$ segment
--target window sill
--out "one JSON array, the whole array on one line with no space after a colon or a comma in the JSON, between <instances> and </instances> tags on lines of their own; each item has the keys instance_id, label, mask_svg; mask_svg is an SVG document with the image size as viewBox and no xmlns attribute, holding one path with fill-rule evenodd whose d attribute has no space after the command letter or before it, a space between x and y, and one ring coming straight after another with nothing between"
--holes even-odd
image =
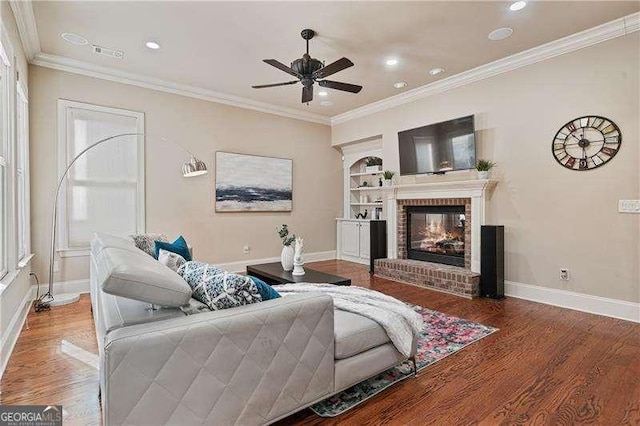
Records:
<instances>
[{"instance_id":1,"label":"window sill","mask_svg":"<svg viewBox=\"0 0 640 426\"><path fill-rule=\"evenodd\" d=\"M57 251L58 255L62 258L73 257L85 257L90 255L90 250L89 248L77 249L72 249L66 248L68 249L58 249Z\"/></svg>"},{"instance_id":2,"label":"window sill","mask_svg":"<svg viewBox=\"0 0 640 426\"><path fill-rule=\"evenodd\" d=\"M18 264L16 269L8 272L0 281L0 297L7 288L9 288L24 267L28 265L35 254L29 254L24 257Z\"/></svg>"}]
</instances>

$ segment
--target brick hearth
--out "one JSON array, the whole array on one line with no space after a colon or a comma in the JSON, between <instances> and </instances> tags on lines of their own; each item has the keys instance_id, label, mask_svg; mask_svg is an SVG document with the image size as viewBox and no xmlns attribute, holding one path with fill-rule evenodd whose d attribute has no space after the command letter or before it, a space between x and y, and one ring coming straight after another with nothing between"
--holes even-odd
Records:
<instances>
[{"instance_id":1,"label":"brick hearth","mask_svg":"<svg viewBox=\"0 0 640 426\"><path fill-rule=\"evenodd\" d=\"M479 288L480 274L473 272L469 269L453 266L407 259L377 259L375 262L375 275L380 277L454 294L471 298L479 296Z\"/></svg>"}]
</instances>

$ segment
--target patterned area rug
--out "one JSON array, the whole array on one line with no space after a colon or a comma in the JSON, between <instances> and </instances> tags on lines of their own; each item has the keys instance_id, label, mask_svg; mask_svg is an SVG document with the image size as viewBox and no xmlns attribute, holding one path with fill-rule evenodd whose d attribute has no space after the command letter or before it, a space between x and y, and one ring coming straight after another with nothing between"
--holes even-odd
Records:
<instances>
[{"instance_id":1,"label":"patterned area rug","mask_svg":"<svg viewBox=\"0 0 640 426\"><path fill-rule=\"evenodd\" d=\"M417 365L419 371L436 362L497 331L499 329L469 321L418 306L412 308L422 315L425 324L418 342ZM335 417L371 398L385 389L413 375L413 367L410 361L405 362L365 381L353 386L334 396L313 405L309 408L321 417Z\"/></svg>"}]
</instances>

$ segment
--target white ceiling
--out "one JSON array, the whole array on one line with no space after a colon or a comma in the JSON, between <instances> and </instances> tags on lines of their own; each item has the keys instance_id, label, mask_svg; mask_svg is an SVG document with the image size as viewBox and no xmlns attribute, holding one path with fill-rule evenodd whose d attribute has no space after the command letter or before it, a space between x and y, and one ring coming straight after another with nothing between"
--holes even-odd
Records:
<instances>
[{"instance_id":1,"label":"white ceiling","mask_svg":"<svg viewBox=\"0 0 640 426\"><path fill-rule=\"evenodd\" d=\"M523 11L509 12L509 2L272 2L149 2L39 1L33 3L42 52L132 73L153 77L280 106L328 116L333 116L510 55L639 11L640 1L531 1ZM304 40L299 36L302 28L311 28L318 33L309 46L311 55L328 63L346 55L356 66L333 75L330 79L363 85L363 90L358 95L332 90L327 98L316 97L310 105L301 104L301 85L254 90L251 85L290 81L291 76L264 63L261 59L272 58L287 64L304 54ZM92 54L90 44L122 50L126 56L120 60ZM487 33L503 25L516 30L511 38L497 42L487 40ZM89 40L89 45L77 46L66 43L59 35L64 32L78 33ZM400 63L390 70L383 64L386 57L398 57ZM153 52L144 46L146 40L158 41L163 48ZM447 72L436 77L429 75L428 70L437 66L445 67ZM400 91L392 86L397 80L410 83ZM320 100L331 100L334 106L320 106Z\"/></svg>"}]
</instances>

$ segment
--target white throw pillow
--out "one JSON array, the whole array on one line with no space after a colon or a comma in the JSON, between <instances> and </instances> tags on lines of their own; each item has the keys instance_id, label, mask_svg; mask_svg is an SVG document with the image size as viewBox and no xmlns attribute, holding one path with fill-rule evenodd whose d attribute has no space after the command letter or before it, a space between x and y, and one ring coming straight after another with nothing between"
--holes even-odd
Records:
<instances>
[{"instance_id":1,"label":"white throw pillow","mask_svg":"<svg viewBox=\"0 0 640 426\"><path fill-rule=\"evenodd\" d=\"M170 268L175 272L177 272L178 268L183 265L186 261L181 255L166 250L160 249L159 251L158 260L160 263Z\"/></svg>"}]
</instances>

